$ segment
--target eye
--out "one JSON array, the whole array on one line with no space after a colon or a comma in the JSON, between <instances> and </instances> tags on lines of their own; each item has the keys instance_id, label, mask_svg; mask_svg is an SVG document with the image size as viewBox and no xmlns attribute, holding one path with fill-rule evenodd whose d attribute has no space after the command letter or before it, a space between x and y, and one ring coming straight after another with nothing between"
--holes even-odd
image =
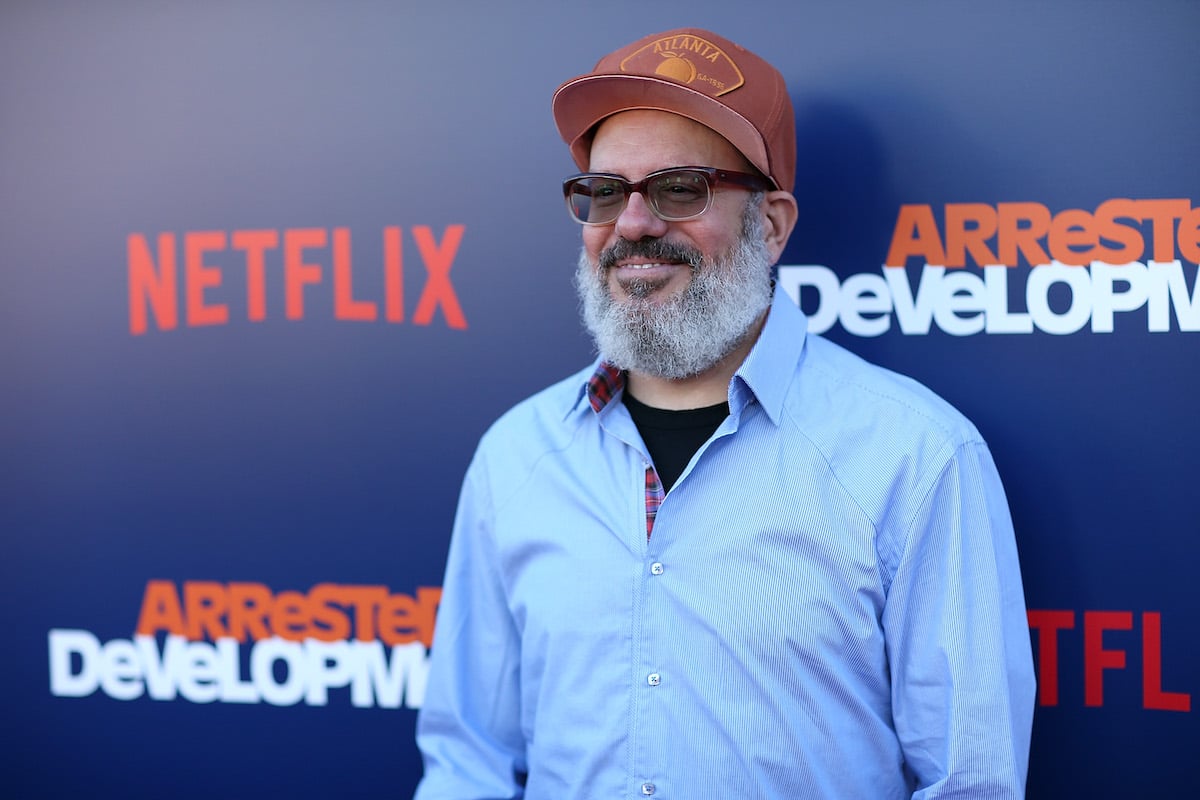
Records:
<instances>
[{"instance_id":1,"label":"eye","mask_svg":"<svg viewBox=\"0 0 1200 800\"><path fill-rule=\"evenodd\" d=\"M672 183L665 187L665 191L670 194L674 198L679 199L698 196L700 193L695 186L676 183Z\"/></svg>"},{"instance_id":2,"label":"eye","mask_svg":"<svg viewBox=\"0 0 1200 800\"><path fill-rule=\"evenodd\" d=\"M685 205L705 202L708 194L707 185L702 175L688 172L665 175L655 181L653 190L659 201L676 205Z\"/></svg>"},{"instance_id":3,"label":"eye","mask_svg":"<svg viewBox=\"0 0 1200 800\"><path fill-rule=\"evenodd\" d=\"M620 183L614 181L602 180L595 180L589 183L590 194L594 201L601 204L609 204L620 201L624 195L624 190Z\"/></svg>"}]
</instances>

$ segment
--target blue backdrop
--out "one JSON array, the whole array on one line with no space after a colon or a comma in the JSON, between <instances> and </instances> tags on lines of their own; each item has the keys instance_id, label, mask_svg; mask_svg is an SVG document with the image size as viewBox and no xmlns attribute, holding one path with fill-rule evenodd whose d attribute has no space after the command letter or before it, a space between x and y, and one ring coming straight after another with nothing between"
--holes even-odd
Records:
<instances>
[{"instance_id":1,"label":"blue backdrop","mask_svg":"<svg viewBox=\"0 0 1200 800\"><path fill-rule=\"evenodd\" d=\"M0 523L4 538L6 745L0 752L0 791L11 797L314 797L410 794L421 771L412 733L457 488L478 436L508 406L589 360L570 283L580 233L562 210L558 182L574 169L548 112L554 87L644 33L690 24L714 29L774 61L788 78L797 115L799 221L778 275L832 339L928 384L971 416L990 442L1012 501L1040 680L1028 793L1033 798L1200 796L1197 601L1189 576L1200 556L1193 493L1200 471L1197 251L1200 5L1194 2L820 3L612 2L597 7L558 3L9 3L0 8Z\"/></svg>"}]
</instances>

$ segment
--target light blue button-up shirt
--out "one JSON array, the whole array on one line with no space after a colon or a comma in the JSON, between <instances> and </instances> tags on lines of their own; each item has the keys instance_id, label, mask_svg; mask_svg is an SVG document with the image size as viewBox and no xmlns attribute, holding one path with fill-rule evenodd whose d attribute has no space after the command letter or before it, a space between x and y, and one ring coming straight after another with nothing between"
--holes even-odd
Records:
<instances>
[{"instance_id":1,"label":"light blue button-up shirt","mask_svg":"<svg viewBox=\"0 0 1200 800\"><path fill-rule=\"evenodd\" d=\"M506 413L483 438L465 480L452 539L418 740L427 765L418 800L629 798L652 796L659 800L851 798L1023 798L1034 697L1032 658L1015 543L1004 493L987 447L971 423L920 384L873 366L806 330L805 317L778 290L763 332L729 386L730 415L695 456L662 503L646 539L646 448L619 397L595 410L583 389L594 367L545 390Z\"/></svg>"}]
</instances>

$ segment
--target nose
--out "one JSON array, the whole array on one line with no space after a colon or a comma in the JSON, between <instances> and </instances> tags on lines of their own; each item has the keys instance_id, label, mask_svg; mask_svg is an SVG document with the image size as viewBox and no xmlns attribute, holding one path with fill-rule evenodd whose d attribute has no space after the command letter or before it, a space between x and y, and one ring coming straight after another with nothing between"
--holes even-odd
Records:
<instances>
[{"instance_id":1,"label":"nose","mask_svg":"<svg viewBox=\"0 0 1200 800\"><path fill-rule=\"evenodd\" d=\"M639 192L633 192L629 197L625 207L615 222L615 232L620 236L630 241L637 241L646 237L660 237L666 233L667 223L652 212L643 195Z\"/></svg>"}]
</instances>

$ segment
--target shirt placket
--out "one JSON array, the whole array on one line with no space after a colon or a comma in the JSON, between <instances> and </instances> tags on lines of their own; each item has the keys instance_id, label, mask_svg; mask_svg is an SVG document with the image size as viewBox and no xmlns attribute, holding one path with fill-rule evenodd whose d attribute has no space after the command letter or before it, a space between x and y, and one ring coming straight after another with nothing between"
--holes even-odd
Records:
<instances>
[{"instance_id":1,"label":"shirt placket","mask_svg":"<svg viewBox=\"0 0 1200 800\"><path fill-rule=\"evenodd\" d=\"M655 642L658 631L654 609L656 590L654 582L662 579L665 567L655 557L651 539L656 519L665 496L661 480L653 464L647 458L642 479L646 536L646 548L643 552L642 574L635 585L633 631L634 655L630 677L633 696L633 712L630 760L629 789L633 797L662 796L658 765L650 756L659 725L654 718L659 692L667 690L655 654Z\"/></svg>"},{"instance_id":2,"label":"shirt placket","mask_svg":"<svg viewBox=\"0 0 1200 800\"><path fill-rule=\"evenodd\" d=\"M627 784L633 797L663 796L661 783L656 783L658 765L647 762L648 745L657 737L658 728L652 717L656 693L661 692L665 677L658 669L654 654L655 624L647 624L648 613L653 618L654 588L652 581L661 580L665 565L651 557L650 541L658 514L665 498L665 492L660 477L645 451L633 443L636 439L615 433L614 435L641 456L643 469L640 481L642 491L645 529L645 547L641 547L643 575L634 585L631 626L632 646L631 670L632 692ZM593 411L598 414L612 401L624 386L624 376L610 364L602 363L588 383L587 392ZM638 479L631 475L634 481L632 488L636 487Z\"/></svg>"},{"instance_id":3,"label":"shirt placket","mask_svg":"<svg viewBox=\"0 0 1200 800\"><path fill-rule=\"evenodd\" d=\"M647 463L645 473L645 502L646 532L647 542L651 537L656 517L664 499L665 493L660 479L653 464Z\"/></svg>"}]
</instances>

